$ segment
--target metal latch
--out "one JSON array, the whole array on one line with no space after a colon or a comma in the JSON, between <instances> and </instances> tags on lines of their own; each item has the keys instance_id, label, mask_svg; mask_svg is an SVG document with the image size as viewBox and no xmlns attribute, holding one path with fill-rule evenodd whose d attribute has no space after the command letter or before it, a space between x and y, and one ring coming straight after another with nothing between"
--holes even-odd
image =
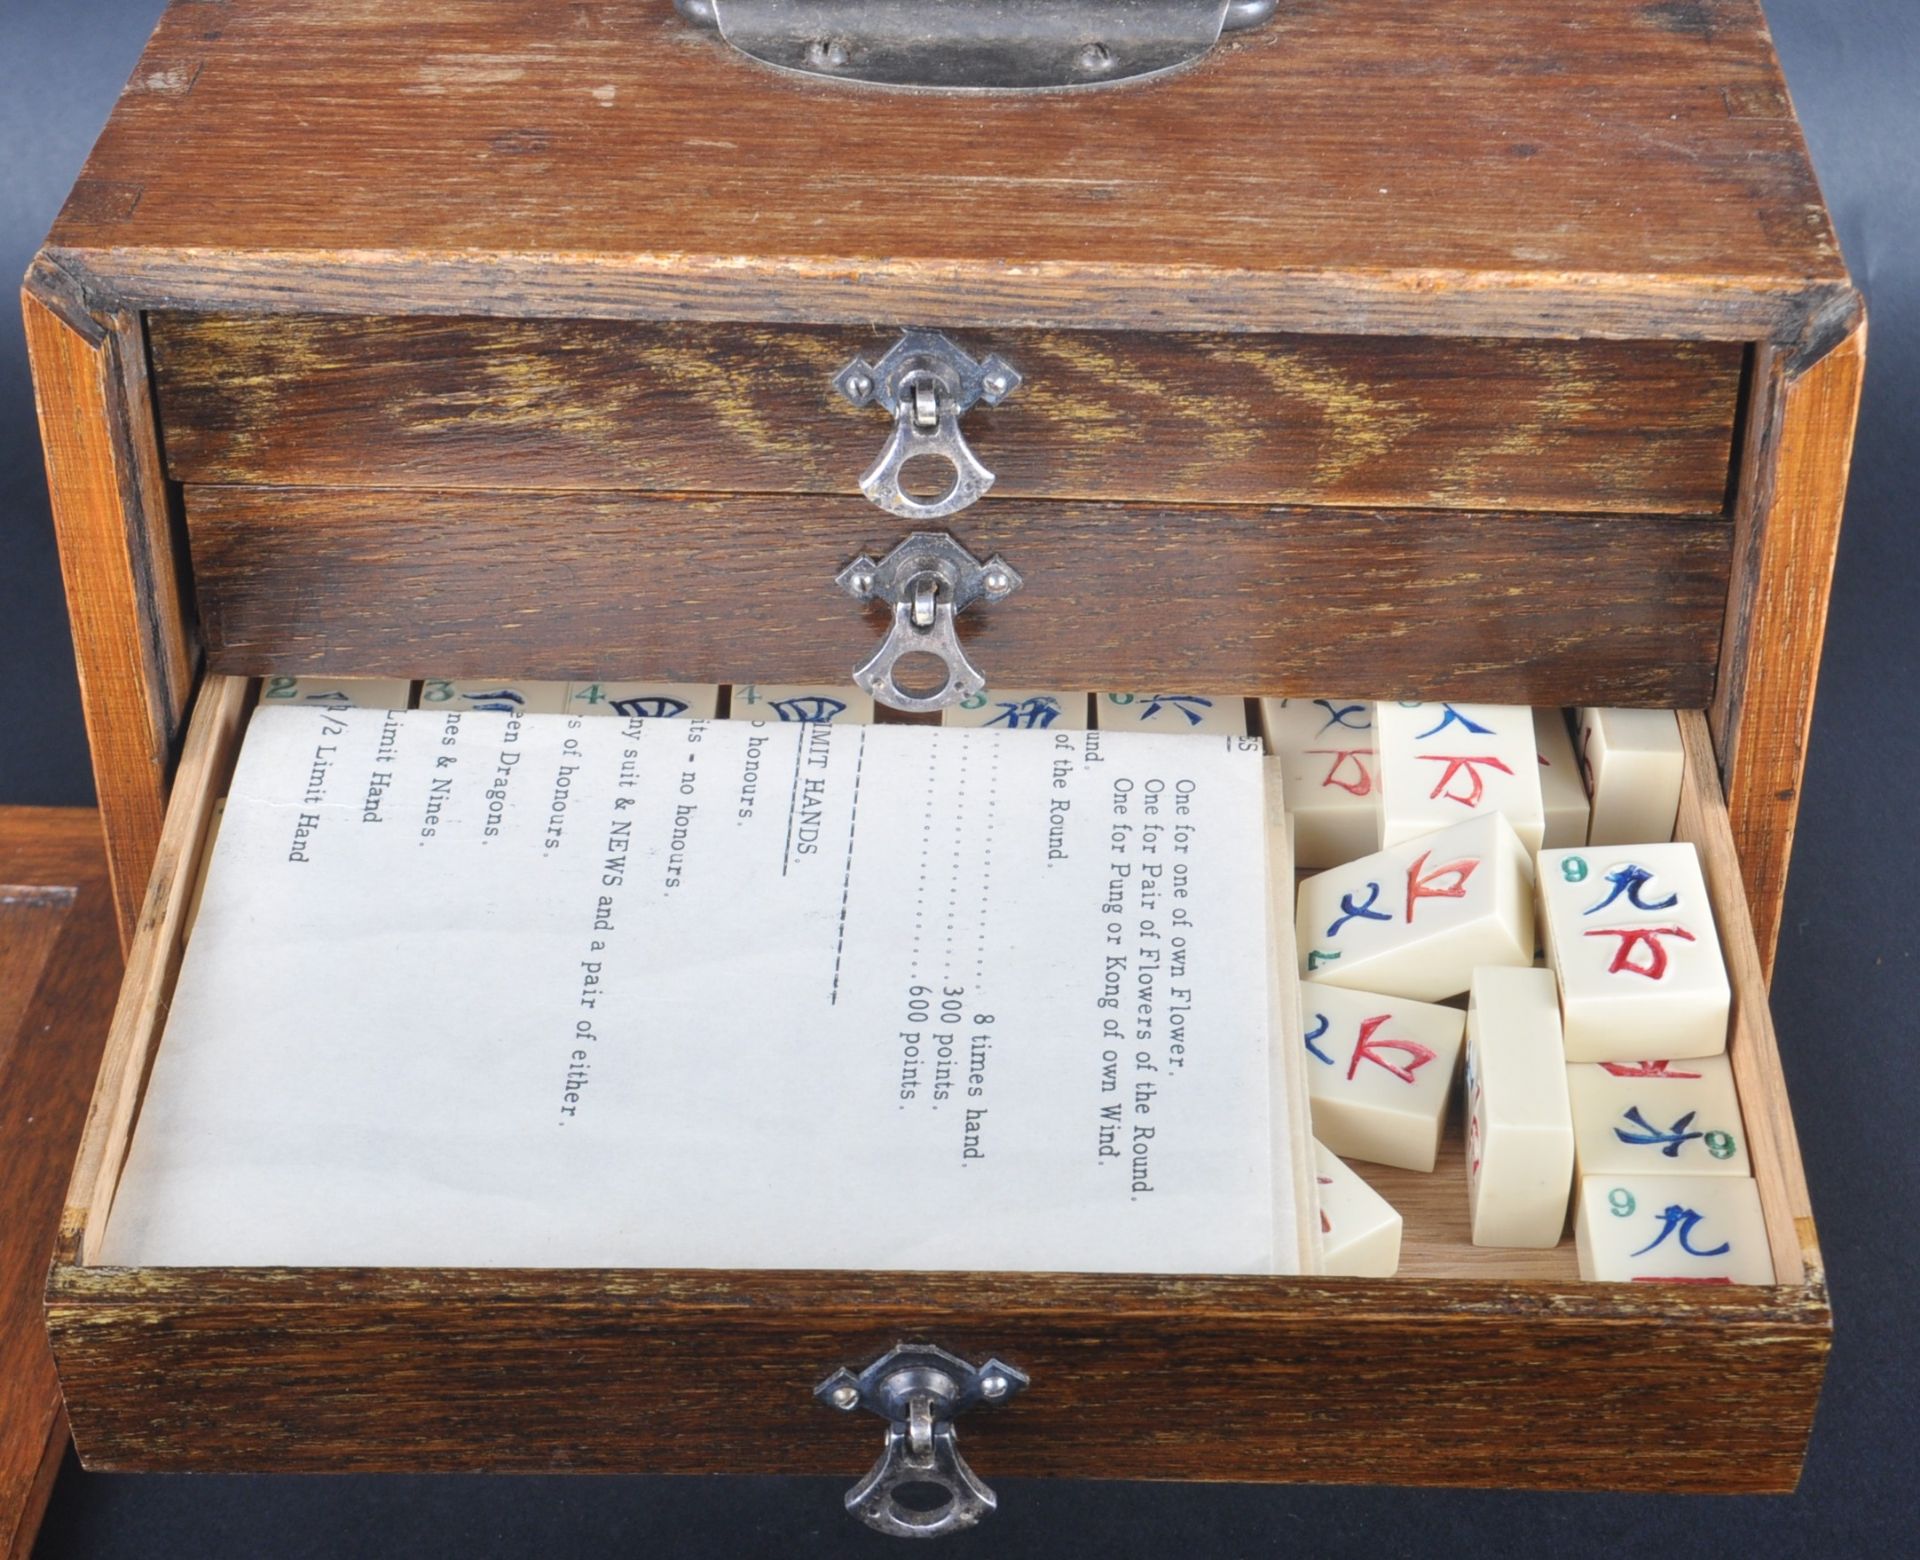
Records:
<instances>
[{"instance_id":1,"label":"metal latch","mask_svg":"<svg viewBox=\"0 0 1920 1560\"><path fill-rule=\"evenodd\" d=\"M834 387L857 408L877 403L894 417L894 429L873 466L860 479L861 490L876 506L909 520L939 520L971 505L990 489L996 478L973 453L959 426L959 417L980 401L995 407L1021 385L1021 374L996 354L979 363L940 332L916 330L907 332L875 365L857 356L834 378ZM923 458L950 469L950 486L936 499L915 498L901 484L905 466Z\"/></svg>"},{"instance_id":2,"label":"metal latch","mask_svg":"<svg viewBox=\"0 0 1920 1560\"><path fill-rule=\"evenodd\" d=\"M997 1508L996 1494L975 1475L958 1452L952 1418L973 1405L1004 1403L1029 1385L1026 1374L994 1358L977 1367L938 1347L902 1343L857 1375L843 1367L815 1388L815 1398L845 1413L865 1409L889 1421L882 1453L870 1472L845 1496L847 1510L880 1533L902 1537L935 1537L972 1527Z\"/></svg>"},{"instance_id":3,"label":"metal latch","mask_svg":"<svg viewBox=\"0 0 1920 1560\"><path fill-rule=\"evenodd\" d=\"M914 532L877 563L863 553L839 573L834 583L858 600L878 600L891 606L891 626L879 649L852 673L855 683L879 702L911 713L930 713L960 702L986 686L985 678L968 659L956 635L955 616L976 601L999 602L1023 584L1018 573L997 554L982 563L948 533ZM942 663L945 681L918 693L902 686L897 678L902 660L919 655Z\"/></svg>"},{"instance_id":4,"label":"metal latch","mask_svg":"<svg viewBox=\"0 0 1920 1560\"><path fill-rule=\"evenodd\" d=\"M1174 69L1204 56L1224 33L1256 26L1275 13L1276 0L979 0L674 0L682 16L715 32L736 49L766 64L837 80L875 85L954 91L1007 91L1110 85Z\"/></svg>"}]
</instances>

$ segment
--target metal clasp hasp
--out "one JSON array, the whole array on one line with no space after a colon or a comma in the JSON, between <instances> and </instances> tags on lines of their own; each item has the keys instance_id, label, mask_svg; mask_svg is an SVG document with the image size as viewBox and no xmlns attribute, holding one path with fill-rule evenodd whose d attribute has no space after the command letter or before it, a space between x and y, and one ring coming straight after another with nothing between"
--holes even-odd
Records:
<instances>
[{"instance_id":1,"label":"metal clasp hasp","mask_svg":"<svg viewBox=\"0 0 1920 1560\"><path fill-rule=\"evenodd\" d=\"M1022 382L1020 373L996 354L979 363L945 336L933 331L909 331L874 365L857 356L836 375L834 386L856 408L877 403L894 417L894 428L875 463L860 479L861 492L882 510L909 520L939 520L971 505L992 488L995 478L974 453L960 429L959 417L980 401L994 407L1013 393ZM938 498L922 499L908 493L902 485L903 468L916 459L931 459L952 469L951 485Z\"/></svg>"},{"instance_id":2,"label":"metal clasp hasp","mask_svg":"<svg viewBox=\"0 0 1920 1560\"><path fill-rule=\"evenodd\" d=\"M877 1531L897 1537L936 1537L973 1527L997 1508L996 1494L975 1475L958 1451L952 1417L974 1405L1003 1403L1030 1385L1026 1374L994 1358L977 1367L933 1345L901 1344L858 1374L842 1367L815 1388L815 1398L845 1413L863 1408L889 1421L882 1452L872 1469L846 1496L846 1510ZM899 1498L917 1487L946 1495L944 1500L928 1504Z\"/></svg>"},{"instance_id":3,"label":"metal clasp hasp","mask_svg":"<svg viewBox=\"0 0 1920 1560\"><path fill-rule=\"evenodd\" d=\"M982 563L946 532L914 532L877 563L863 553L837 575L835 584L858 600L881 600L893 609L890 629L878 650L852 673L855 683L881 703L906 712L929 713L959 702L986 686L985 678L966 656L956 633L955 616L976 601L998 602L1017 590L1023 583L1018 573L997 554ZM926 655L944 664L946 680L936 690L916 694L900 686L896 674L901 660L912 655Z\"/></svg>"}]
</instances>

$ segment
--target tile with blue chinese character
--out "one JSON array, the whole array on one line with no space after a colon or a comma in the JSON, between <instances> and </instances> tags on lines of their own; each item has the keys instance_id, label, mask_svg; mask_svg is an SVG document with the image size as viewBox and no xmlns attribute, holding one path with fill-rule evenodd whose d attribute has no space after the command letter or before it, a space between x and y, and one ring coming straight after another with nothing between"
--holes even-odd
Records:
<instances>
[{"instance_id":1,"label":"tile with blue chinese character","mask_svg":"<svg viewBox=\"0 0 1920 1560\"><path fill-rule=\"evenodd\" d=\"M1342 698L1261 699L1259 709L1262 732L1269 752L1281 762L1287 813L1295 820L1298 846L1296 865L1309 870L1338 866L1381 848L1374 788L1373 703Z\"/></svg>"},{"instance_id":2,"label":"tile with blue chinese character","mask_svg":"<svg viewBox=\"0 0 1920 1560\"><path fill-rule=\"evenodd\" d=\"M1533 714L1529 707L1479 704L1383 702L1375 706L1377 802L1383 846L1390 846L1477 815L1498 813L1506 817L1530 853L1539 849L1544 839L1545 819Z\"/></svg>"},{"instance_id":3,"label":"tile with blue chinese character","mask_svg":"<svg viewBox=\"0 0 1920 1560\"><path fill-rule=\"evenodd\" d=\"M1535 950L1531 866L1519 838L1503 816L1491 813L1306 878L1298 890L1296 925L1301 971L1307 980L1433 1002L1465 993L1478 966L1531 966Z\"/></svg>"},{"instance_id":4,"label":"tile with blue chinese character","mask_svg":"<svg viewBox=\"0 0 1920 1560\"><path fill-rule=\"evenodd\" d=\"M277 675L263 678L258 700L260 705L316 705L344 708L405 709L411 704L412 682L406 679L372 678L326 678L309 675Z\"/></svg>"},{"instance_id":5,"label":"tile with blue chinese character","mask_svg":"<svg viewBox=\"0 0 1920 1560\"><path fill-rule=\"evenodd\" d=\"M457 679L427 678L422 683L418 707L429 710L510 714L563 714L570 685L564 682L511 679Z\"/></svg>"},{"instance_id":6,"label":"tile with blue chinese character","mask_svg":"<svg viewBox=\"0 0 1920 1560\"><path fill-rule=\"evenodd\" d=\"M1403 1229L1403 1216L1360 1176L1318 1140L1312 1145L1322 1250L1321 1272L1327 1276L1392 1277L1398 1270Z\"/></svg>"},{"instance_id":7,"label":"tile with blue chinese character","mask_svg":"<svg viewBox=\"0 0 1920 1560\"><path fill-rule=\"evenodd\" d=\"M1700 1174L1743 1176L1752 1174L1730 1060L1725 1055L1683 1060L1666 1059L1567 1065L1579 1175Z\"/></svg>"},{"instance_id":8,"label":"tile with blue chinese character","mask_svg":"<svg viewBox=\"0 0 1920 1560\"><path fill-rule=\"evenodd\" d=\"M1101 730L1134 730L1153 733L1179 733L1248 736L1246 701L1242 696L1206 695L1191 693L1105 693L1094 696L1095 725Z\"/></svg>"},{"instance_id":9,"label":"tile with blue chinese character","mask_svg":"<svg viewBox=\"0 0 1920 1560\"><path fill-rule=\"evenodd\" d=\"M941 723L946 726L1009 730L1088 730L1089 694L1020 689L984 689L942 712Z\"/></svg>"},{"instance_id":10,"label":"tile with blue chinese character","mask_svg":"<svg viewBox=\"0 0 1920 1560\"><path fill-rule=\"evenodd\" d=\"M1314 983L1302 986L1301 1002L1312 1125L1314 1136L1341 1157L1428 1173L1434 1166L1462 1045L1465 1017L1459 1009Z\"/></svg>"},{"instance_id":11,"label":"tile with blue chinese character","mask_svg":"<svg viewBox=\"0 0 1920 1560\"><path fill-rule=\"evenodd\" d=\"M1670 1282L1705 1285L1772 1284L1775 1274L1756 1182L1746 1177L1669 1175L1590 1175L1583 1178L1578 1195L1575 1230L1580 1275L1584 1280L1610 1282Z\"/></svg>"},{"instance_id":12,"label":"tile with blue chinese character","mask_svg":"<svg viewBox=\"0 0 1920 1560\"><path fill-rule=\"evenodd\" d=\"M793 724L872 724L874 717L874 702L870 695L852 686L812 685L735 685L731 692L730 715L732 719Z\"/></svg>"},{"instance_id":13,"label":"tile with blue chinese character","mask_svg":"<svg viewBox=\"0 0 1920 1560\"><path fill-rule=\"evenodd\" d=\"M1731 992L1715 921L1696 849L1687 842L1542 851L1538 859L1544 949L1561 985L1568 1062L1631 1061L1641 1057L1698 1058L1725 1051Z\"/></svg>"},{"instance_id":14,"label":"tile with blue chinese character","mask_svg":"<svg viewBox=\"0 0 1920 1560\"><path fill-rule=\"evenodd\" d=\"M564 712L572 715L623 718L672 719L714 719L718 713L719 686L609 680L570 683Z\"/></svg>"}]
</instances>

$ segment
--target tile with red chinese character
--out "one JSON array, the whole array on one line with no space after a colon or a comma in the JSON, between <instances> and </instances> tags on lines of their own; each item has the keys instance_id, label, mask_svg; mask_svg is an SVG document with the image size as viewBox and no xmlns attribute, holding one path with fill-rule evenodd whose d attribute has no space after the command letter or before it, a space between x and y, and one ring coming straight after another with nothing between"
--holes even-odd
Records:
<instances>
[{"instance_id":1,"label":"tile with red chinese character","mask_svg":"<svg viewBox=\"0 0 1920 1560\"><path fill-rule=\"evenodd\" d=\"M1529 707L1476 704L1384 702L1375 705L1376 784L1381 843L1385 848L1476 815L1498 813L1506 817L1530 853L1541 848L1546 827L1533 713Z\"/></svg>"},{"instance_id":2,"label":"tile with red chinese character","mask_svg":"<svg viewBox=\"0 0 1920 1560\"><path fill-rule=\"evenodd\" d=\"M1310 870L1341 865L1380 848L1379 824L1374 793L1373 703L1340 698L1314 699L1262 699L1259 706L1262 731L1269 752L1281 763L1286 811L1295 821L1299 867Z\"/></svg>"},{"instance_id":3,"label":"tile with red chinese character","mask_svg":"<svg viewBox=\"0 0 1920 1560\"><path fill-rule=\"evenodd\" d=\"M1649 1055L1681 1059L1720 1055L1726 1046L1730 990L1714 918L1696 850L1687 842L1542 851L1538 866L1545 952L1560 985L1568 1062L1628 1061Z\"/></svg>"},{"instance_id":4,"label":"tile with red chinese character","mask_svg":"<svg viewBox=\"0 0 1920 1560\"><path fill-rule=\"evenodd\" d=\"M1756 1182L1746 1177L1669 1175L1588 1175L1581 1181L1575 1221L1576 1246L1581 1278L1591 1281L1695 1284L1699 1285L1772 1284L1775 1276Z\"/></svg>"},{"instance_id":5,"label":"tile with red chinese character","mask_svg":"<svg viewBox=\"0 0 1920 1560\"><path fill-rule=\"evenodd\" d=\"M1535 952L1531 865L1518 837L1502 815L1489 813L1307 878L1299 887L1296 922L1302 972L1307 980L1431 1002L1465 993L1477 966L1532 964Z\"/></svg>"},{"instance_id":6,"label":"tile with red chinese character","mask_svg":"<svg viewBox=\"0 0 1920 1560\"><path fill-rule=\"evenodd\" d=\"M1301 997L1312 1125L1314 1136L1339 1156L1423 1172L1433 1170L1461 1049L1465 1018L1460 1009L1319 984L1303 985Z\"/></svg>"},{"instance_id":7,"label":"tile with red chinese character","mask_svg":"<svg viewBox=\"0 0 1920 1560\"><path fill-rule=\"evenodd\" d=\"M602 680L570 683L564 711L570 715L632 719L714 719L718 714L719 686L640 681Z\"/></svg>"},{"instance_id":8,"label":"tile with red chinese character","mask_svg":"<svg viewBox=\"0 0 1920 1560\"><path fill-rule=\"evenodd\" d=\"M1535 708L1533 716L1542 795L1544 824L1543 847L1548 848L1576 847L1588 843L1590 805L1564 712L1556 708Z\"/></svg>"},{"instance_id":9,"label":"tile with red chinese character","mask_svg":"<svg viewBox=\"0 0 1920 1560\"><path fill-rule=\"evenodd\" d=\"M1577 1175L1676 1174L1751 1175L1744 1130L1729 1059L1723 1055L1692 1059L1568 1064L1567 1077L1575 1131Z\"/></svg>"},{"instance_id":10,"label":"tile with red chinese character","mask_svg":"<svg viewBox=\"0 0 1920 1560\"><path fill-rule=\"evenodd\" d=\"M1024 689L983 689L941 712L941 725L952 727L1015 730L1083 731L1088 728L1090 694Z\"/></svg>"},{"instance_id":11,"label":"tile with red chinese character","mask_svg":"<svg viewBox=\"0 0 1920 1560\"><path fill-rule=\"evenodd\" d=\"M1557 1245L1565 1224L1574 1166L1574 1139L1566 1073L1561 1054L1559 1005L1552 972L1530 968L1483 968L1474 973L1466 1022L1467 1064L1466 1080L1468 1189L1473 1244L1477 1246L1543 1248Z\"/></svg>"},{"instance_id":12,"label":"tile with red chinese character","mask_svg":"<svg viewBox=\"0 0 1920 1560\"><path fill-rule=\"evenodd\" d=\"M869 694L850 686L790 685L737 685L733 686L729 713L732 719L766 722L816 724L872 724L874 717L874 701Z\"/></svg>"},{"instance_id":13,"label":"tile with red chinese character","mask_svg":"<svg viewBox=\"0 0 1920 1560\"><path fill-rule=\"evenodd\" d=\"M464 679L426 678L421 685L418 707L428 710L506 714L556 714L564 712L569 684L561 682L507 679Z\"/></svg>"},{"instance_id":14,"label":"tile with red chinese character","mask_svg":"<svg viewBox=\"0 0 1920 1560\"><path fill-rule=\"evenodd\" d=\"M1579 758L1592 809L1588 843L1605 846L1641 841L1669 841L1673 836L1684 773L1684 759L1677 718L1671 710L1583 708L1579 713Z\"/></svg>"},{"instance_id":15,"label":"tile with red chinese character","mask_svg":"<svg viewBox=\"0 0 1920 1560\"><path fill-rule=\"evenodd\" d=\"M1322 1273L1329 1276L1392 1277L1398 1270L1403 1227L1402 1216L1362 1178L1318 1140L1314 1144L1315 1177L1321 1231Z\"/></svg>"},{"instance_id":16,"label":"tile with red chinese character","mask_svg":"<svg viewBox=\"0 0 1920 1560\"><path fill-rule=\"evenodd\" d=\"M1102 693L1094 696L1094 724L1100 730L1134 730L1146 732L1241 736L1249 735L1245 697L1188 693Z\"/></svg>"}]
</instances>

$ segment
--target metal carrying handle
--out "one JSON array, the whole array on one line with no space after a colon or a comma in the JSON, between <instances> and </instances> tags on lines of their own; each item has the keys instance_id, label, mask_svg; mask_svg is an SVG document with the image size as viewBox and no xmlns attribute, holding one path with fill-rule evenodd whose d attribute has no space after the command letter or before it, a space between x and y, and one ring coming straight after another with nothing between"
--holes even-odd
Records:
<instances>
[{"instance_id":1,"label":"metal carrying handle","mask_svg":"<svg viewBox=\"0 0 1920 1560\"><path fill-rule=\"evenodd\" d=\"M845 1413L864 1409L890 1421L880 1458L844 1499L847 1510L868 1526L890 1537L931 1538L973 1527L997 1509L997 1496L973 1472L959 1453L952 1417L973 1405L1002 1403L1026 1388L1028 1376L994 1358L977 1367L936 1346L901 1344L858 1374L842 1367L815 1388L815 1398ZM930 1502L906 1502L900 1496L916 1487L944 1497Z\"/></svg>"},{"instance_id":2,"label":"metal carrying handle","mask_svg":"<svg viewBox=\"0 0 1920 1560\"><path fill-rule=\"evenodd\" d=\"M858 600L881 600L891 606L891 627L877 651L852 672L855 683L882 704L911 713L932 713L961 701L986 686L986 680L965 653L956 632L955 616L976 600L999 601L1021 586L1021 577L997 554L982 563L945 532L914 532L878 563L863 554L841 571L835 584ZM942 663L946 678L936 690L917 694L901 686L896 678L901 661L910 656L928 656Z\"/></svg>"},{"instance_id":3,"label":"metal carrying handle","mask_svg":"<svg viewBox=\"0 0 1920 1560\"><path fill-rule=\"evenodd\" d=\"M939 91L992 92L1099 87L1155 75L1201 59L1225 34L1257 26L1276 11L1276 0L1066 0L785 0L674 0L680 15L762 63L843 82Z\"/></svg>"},{"instance_id":4,"label":"metal carrying handle","mask_svg":"<svg viewBox=\"0 0 1920 1560\"><path fill-rule=\"evenodd\" d=\"M938 520L971 506L993 486L995 475L975 456L960 427L959 417L980 401L995 407L1021 385L1021 374L996 354L979 363L940 332L909 331L874 365L857 356L835 377L834 386L854 406L878 405L894 416L894 428L875 463L860 479L861 492L874 504L891 514L914 521ZM925 457L945 463L953 474L950 488L936 499L921 499L906 492L901 479L908 462Z\"/></svg>"}]
</instances>

